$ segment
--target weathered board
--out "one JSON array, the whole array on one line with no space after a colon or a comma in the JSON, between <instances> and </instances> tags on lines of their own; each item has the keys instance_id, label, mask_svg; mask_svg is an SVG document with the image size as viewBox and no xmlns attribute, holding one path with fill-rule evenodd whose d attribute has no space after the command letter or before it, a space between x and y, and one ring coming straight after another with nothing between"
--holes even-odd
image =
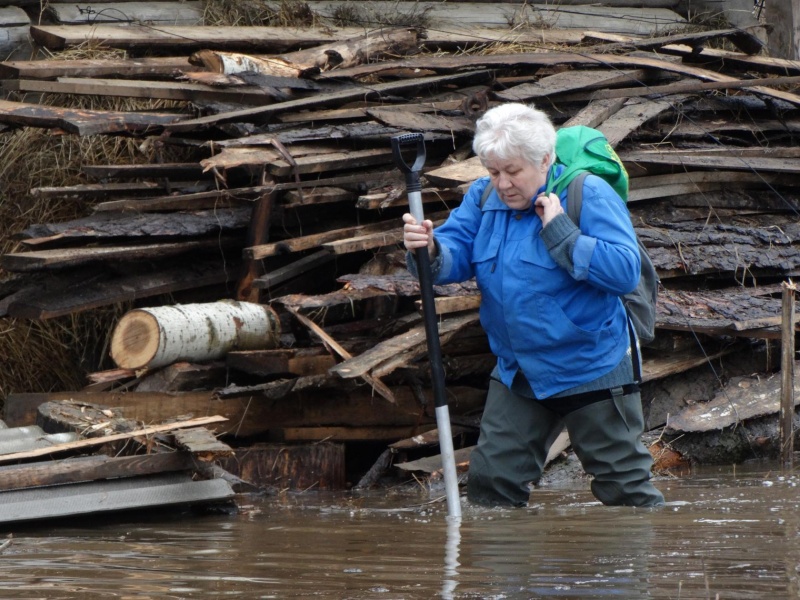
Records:
<instances>
[{"instance_id":1,"label":"weathered board","mask_svg":"<svg viewBox=\"0 0 800 600\"><path fill-rule=\"evenodd\" d=\"M157 2L139 2L133 1L121 3L93 3L89 5L82 5L55 3L48 2L45 8L46 15L56 23L62 25L93 25L109 23L120 24L135 24L146 23L155 25L186 26L203 25L204 13L204 4L198 1L168 1L162 0Z\"/></svg>"},{"instance_id":2,"label":"weathered board","mask_svg":"<svg viewBox=\"0 0 800 600\"><path fill-rule=\"evenodd\" d=\"M777 373L766 377L750 378L736 378L728 383L711 401L694 404L686 408L680 413L669 418L665 430L671 434L681 432L701 432L721 429L735 425L745 420L776 413L780 411L781 389L781 374ZM800 383L796 382L794 387L795 407L800 400ZM798 368L797 362L794 369Z\"/></svg>"},{"instance_id":3,"label":"weathered board","mask_svg":"<svg viewBox=\"0 0 800 600\"><path fill-rule=\"evenodd\" d=\"M202 481L192 481L191 475L166 474L86 483L78 483L51 488L11 491L0 493L0 523L9 523L113 512L117 511L224 501L232 498L235 494L229 484L221 479Z\"/></svg>"},{"instance_id":4,"label":"weathered board","mask_svg":"<svg viewBox=\"0 0 800 600\"><path fill-rule=\"evenodd\" d=\"M155 132L167 124L186 118L178 114L165 112L128 112L70 109L18 102L0 100L0 123L46 128L60 128L68 132L84 136L89 135L128 132Z\"/></svg>"}]
</instances>

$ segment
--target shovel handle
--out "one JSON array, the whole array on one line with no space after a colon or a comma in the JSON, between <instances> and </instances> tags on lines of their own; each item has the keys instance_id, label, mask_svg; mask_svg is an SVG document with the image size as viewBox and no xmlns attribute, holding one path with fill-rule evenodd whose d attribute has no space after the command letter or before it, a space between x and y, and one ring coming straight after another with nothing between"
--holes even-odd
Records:
<instances>
[{"instance_id":1,"label":"shovel handle","mask_svg":"<svg viewBox=\"0 0 800 600\"><path fill-rule=\"evenodd\" d=\"M424 137L422 133L410 133L392 137L391 141L394 160L398 168L406 175L407 191L418 191L421 189L419 183L419 176L426 159L426 153L424 141ZM415 145L415 156L413 161L410 165L403 156L403 149L411 145Z\"/></svg>"}]
</instances>

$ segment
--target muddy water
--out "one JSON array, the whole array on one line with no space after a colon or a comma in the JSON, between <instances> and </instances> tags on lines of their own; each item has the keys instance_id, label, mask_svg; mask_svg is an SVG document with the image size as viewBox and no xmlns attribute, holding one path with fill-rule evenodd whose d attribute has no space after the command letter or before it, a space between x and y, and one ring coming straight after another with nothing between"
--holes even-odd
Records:
<instances>
[{"instance_id":1,"label":"muddy water","mask_svg":"<svg viewBox=\"0 0 800 600\"><path fill-rule=\"evenodd\" d=\"M599 506L584 488L536 490L529 509L489 510L465 506L461 524L448 523L444 502L429 504L429 493L389 492L364 496L308 494L278 498L246 498L241 513L178 517L175 513L56 524L18 529L0 556L0 598L92 599L97 598L249 598L396 599L460 598L519 599L552 598L797 599L800 562L800 476L771 471L762 465L756 470L704 470L686 479L658 481L670 504L658 512Z\"/></svg>"}]
</instances>

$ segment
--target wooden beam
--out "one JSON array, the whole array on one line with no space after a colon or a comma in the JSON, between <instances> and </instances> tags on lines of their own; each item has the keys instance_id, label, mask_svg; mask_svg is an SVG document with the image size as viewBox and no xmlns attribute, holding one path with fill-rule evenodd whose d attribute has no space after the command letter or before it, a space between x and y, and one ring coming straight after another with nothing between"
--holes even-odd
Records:
<instances>
[{"instance_id":1,"label":"wooden beam","mask_svg":"<svg viewBox=\"0 0 800 600\"><path fill-rule=\"evenodd\" d=\"M163 99L181 101L194 101L199 100L245 104L261 104L266 103L276 96L261 88L246 86L240 86L225 88L198 83L192 83L169 81L122 80L93 78L88 79L69 77L61 77L56 81L34 80L21 79L4 81L2 88L9 91L100 96L111 97Z\"/></svg>"},{"instance_id":2,"label":"wooden beam","mask_svg":"<svg viewBox=\"0 0 800 600\"><path fill-rule=\"evenodd\" d=\"M196 466L196 460L190 452L183 451L145 455L114 457L100 455L72 458L42 463L14 465L0 467L0 491L57 485L114 478L129 477L175 471L190 470Z\"/></svg>"},{"instance_id":3,"label":"wooden beam","mask_svg":"<svg viewBox=\"0 0 800 600\"><path fill-rule=\"evenodd\" d=\"M171 131L191 131L222 123L237 121L262 121L280 113L312 107L318 107L358 100L363 101L373 98L380 98L383 94L398 93L410 94L419 89L438 85L443 86L471 81L486 81L490 76L489 71L472 71L443 76L423 77L410 80L394 81L369 85L366 89L360 86L350 87L342 91L319 94L306 98L217 114L184 121L182 125L178 125Z\"/></svg>"},{"instance_id":4,"label":"wooden beam","mask_svg":"<svg viewBox=\"0 0 800 600\"><path fill-rule=\"evenodd\" d=\"M310 319L292 307L284 305L286 309L291 313L304 325L309 329L337 354L342 358L346 360L352 358L352 355L330 336L318 325ZM376 392L391 403L396 403L396 399L392 391L382 382L378 379L366 374L361 377L371 385Z\"/></svg>"},{"instance_id":5,"label":"wooden beam","mask_svg":"<svg viewBox=\"0 0 800 600\"><path fill-rule=\"evenodd\" d=\"M24 272L71 267L96 262L139 260L151 258L164 258L204 249L230 247L239 241L229 238L222 238L215 240L202 240L176 243L74 248L68 248L11 253L0 256L0 266L11 272Z\"/></svg>"},{"instance_id":6,"label":"wooden beam","mask_svg":"<svg viewBox=\"0 0 800 600\"><path fill-rule=\"evenodd\" d=\"M0 62L0 79L54 79L58 77L96 77L113 76L130 78L139 77L172 77L175 71L190 72L199 71L201 67L193 65L188 61L188 57L144 57L140 58L110 59L34 60L25 60Z\"/></svg>"},{"instance_id":7,"label":"wooden beam","mask_svg":"<svg viewBox=\"0 0 800 600\"><path fill-rule=\"evenodd\" d=\"M6 463L49 455L95 447L111 442L163 433L185 428L210 425L228 420L221 416L211 416L147 427L133 431L54 445L46 448L8 454L0 455L0 463Z\"/></svg>"},{"instance_id":8,"label":"wooden beam","mask_svg":"<svg viewBox=\"0 0 800 600\"><path fill-rule=\"evenodd\" d=\"M0 123L45 128L59 128L71 133L83 136L99 134L147 132L151 134L161 129L164 125L176 122L187 117L179 114L164 112L127 112L71 109L0 100Z\"/></svg>"},{"instance_id":9,"label":"wooden beam","mask_svg":"<svg viewBox=\"0 0 800 600\"><path fill-rule=\"evenodd\" d=\"M269 289L305 273L322 265L327 264L336 259L336 255L326 250L320 250L320 251L304 257L285 266L271 271L253 280L252 284L254 288L263 289Z\"/></svg>"}]
</instances>

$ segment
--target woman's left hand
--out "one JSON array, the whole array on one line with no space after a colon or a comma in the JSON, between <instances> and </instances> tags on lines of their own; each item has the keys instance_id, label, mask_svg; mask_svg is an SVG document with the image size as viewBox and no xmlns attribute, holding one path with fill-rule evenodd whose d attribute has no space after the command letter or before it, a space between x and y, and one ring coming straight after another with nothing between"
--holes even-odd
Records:
<instances>
[{"instance_id":1,"label":"woman's left hand","mask_svg":"<svg viewBox=\"0 0 800 600\"><path fill-rule=\"evenodd\" d=\"M543 227L546 227L551 220L560 214L564 212L562 208L560 198L555 194L551 192L548 196L543 193L536 198L534 205L535 211L542 221Z\"/></svg>"}]
</instances>

